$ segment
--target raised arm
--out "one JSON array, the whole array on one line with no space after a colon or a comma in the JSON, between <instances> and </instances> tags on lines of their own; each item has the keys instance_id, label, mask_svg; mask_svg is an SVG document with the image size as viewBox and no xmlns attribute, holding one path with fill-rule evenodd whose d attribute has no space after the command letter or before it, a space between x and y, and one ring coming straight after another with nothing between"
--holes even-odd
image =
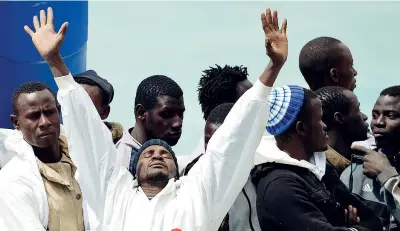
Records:
<instances>
[{"instance_id":1,"label":"raised arm","mask_svg":"<svg viewBox=\"0 0 400 231\"><path fill-rule=\"evenodd\" d=\"M231 110L224 122L209 142L206 153L193 167L186 178L181 180L185 183L185 181L195 183L190 185L195 192L201 192L202 203L206 206L211 222L210 230L217 230L223 218L233 204L237 196L245 184L253 164L254 154L263 134L269 111L268 98L271 89L281 68L286 60L288 52L288 44L286 36L286 20L284 20L281 31L279 31L277 16L277 11L272 17L271 12L268 8L266 14L262 13L261 18L266 38L266 42L267 54L271 59L267 67L251 89L248 90L237 102Z\"/></svg>"},{"instance_id":2,"label":"raised arm","mask_svg":"<svg viewBox=\"0 0 400 231\"><path fill-rule=\"evenodd\" d=\"M26 26L24 27L26 31L32 38L34 44L40 54L46 61L49 65L59 89L58 94L58 99L61 106L65 130L65 134L68 140L68 145L71 158L77 167L79 174L78 180L85 199L96 214L99 220L102 220L104 208L107 180L109 178L116 154L111 134L100 118L90 98L84 89L74 81L60 54L60 48L65 36L68 23L64 23L58 32L55 32L53 22L53 12L51 8L48 8L47 17L44 11L40 11L40 23L35 15L33 22L36 33Z\"/></svg>"}]
</instances>

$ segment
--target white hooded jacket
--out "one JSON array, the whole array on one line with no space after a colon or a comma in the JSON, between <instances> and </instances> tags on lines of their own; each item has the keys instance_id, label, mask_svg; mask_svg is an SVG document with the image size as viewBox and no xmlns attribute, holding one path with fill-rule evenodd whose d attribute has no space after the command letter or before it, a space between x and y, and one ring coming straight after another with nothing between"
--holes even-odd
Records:
<instances>
[{"instance_id":1,"label":"white hooded jacket","mask_svg":"<svg viewBox=\"0 0 400 231\"><path fill-rule=\"evenodd\" d=\"M296 166L308 169L317 176L320 181L325 174L326 164L326 158L324 152L315 152L313 156L309 161L302 160L300 161L291 157L286 153L282 151L277 147L276 142L274 136L263 136L261 141L256 151L255 159L254 162L256 166L263 163L279 163L283 164Z\"/></svg>"},{"instance_id":2,"label":"white hooded jacket","mask_svg":"<svg viewBox=\"0 0 400 231\"><path fill-rule=\"evenodd\" d=\"M47 197L42 177L40 173L32 147L24 140L21 132L16 130L0 129L0 155L5 156L8 162L0 171L0 231L43 231L47 230L49 211ZM90 217L94 219L89 219L87 209L86 202L83 200L83 212L85 224L85 230L90 230L90 226L95 227L97 223L95 217Z\"/></svg>"},{"instance_id":3,"label":"white hooded jacket","mask_svg":"<svg viewBox=\"0 0 400 231\"><path fill-rule=\"evenodd\" d=\"M58 98L61 105L66 134L69 141L69 149L71 157L79 170L82 180L81 189L85 196L89 205L103 224L103 230L112 231L136 230L155 231L188 230L192 231L201 230L208 231L217 230L221 222L245 184L253 164L254 153L261 139L269 111L268 98L271 88L265 86L259 81L239 99L225 120L224 124L220 127L209 142L207 152L192 169L188 176L183 177L179 180L171 179L165 188L153 198L149 200L127 169L115 162L116 150L112 141L110 132L101 120L89 97L82 87L73 81L72 75L55 79L59 87Z\"/></svg>"}]
</instances>

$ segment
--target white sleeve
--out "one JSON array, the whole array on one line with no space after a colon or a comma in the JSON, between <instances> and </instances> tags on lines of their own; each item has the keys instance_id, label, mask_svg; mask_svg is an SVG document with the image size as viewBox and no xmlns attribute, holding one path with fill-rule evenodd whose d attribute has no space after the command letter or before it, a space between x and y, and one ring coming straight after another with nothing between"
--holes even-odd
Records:
<instances>
[{"instance_id":1,"label":"white sleeve","mask_svg":"<svg viewBox=\"0 0 400 231\"><path fill-rule=\"evenodd\" d=\"M67 138L69 151L72 160L77 167L79 174L78 180L85 199L100 221L103 221L104 206L108 180L111 175L113 164L115 163L116 153L111 133L100 117L87 92L78 84L74 80L70 73L68 76L54 78L59 88L58 95L58 100L61 105L65 134Z\"/></svg>"},{"instance_id":2,"label":"white sleeve","mask_svg":"<svg viewBox=\"0 0 400 231\"><path fill-rule=\"evenodd\" d=\"M18 169L23 168L24 170L29 169L29 166L25 166L23 162L18 157L14 157L9 162L0 172L0 230L5 231L29 230L30 231L45 231L45 226L40 219L45 218L41 214L42 208L40 204L45 198L39 196L30 185L31 181L27 182L28 178L19 177L21 170L15 170Z\"/></svg>"},{"instance_id":3,"label":"white sleeve","mask_svg":"<svg viewBox=\"0 0 400 231\"><path fill-rule=\"evenodd\" d=\"M1 129L0 127L0 169L4 167L7 162L12 158L15 153L11 152L5 148L5 144L4 143L7 138L17 132L19 131L8 129Z\"/></svg>"},{"instance_id":4,"label":"white sleeve","mask_svg":"<svg viewBox=\"0 0 400 231\"><path fill-rule=\"evenodd\" d=\"M32 203L33 198L28 195L13 194L9 193L5 193L1 195L0 204L0 230L5 231L27 230L32 231L44 231L46 230L41 222L37 213L36 209Z\"/></svg>"},{"instance_id":5,"label":"white sleeve","mask_svg":"<svg viewBox=\"0 0 400 231\"><path fill-rule=\"evenodd\" d=\"M255 152L261 140L268 118L269 111L268 98L271 88L264 85L258 80L253 87L246 92L235 104L222 124L212 137L208 144L206 152L192 168L186 178L187 182L196 182L193 186L193 190L202 192L205 201L202 202L206 207L211 225L210 230L217 230L224 217L233 204L236 198L247 181L249 174L253 165Z\"/></svg>"}]
</instances>

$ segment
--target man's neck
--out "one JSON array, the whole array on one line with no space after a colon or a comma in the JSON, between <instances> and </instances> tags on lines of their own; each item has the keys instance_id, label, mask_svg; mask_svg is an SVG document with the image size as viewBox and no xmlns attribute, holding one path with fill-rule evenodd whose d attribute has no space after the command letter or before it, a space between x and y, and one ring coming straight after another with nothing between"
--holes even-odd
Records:
<instances>
[{"instance_id":1,"label":"man's neck","mask_svg":"<svg viewBox=\"0 0 400 231\"><path fill-rule=\"evenodd\" d=\"M145 143L146 142L148 137L147 136L143 129L140 125L136 124L135 127L132 128L130 132L130 134L135 140L141 144Z\"/></svg>"},{"instance_id":2,"label":"man's neck","mask_svg":"<svg viewBox=\"0 0 400 231\"><path fill-rule=\"evenodd\" d=\"M57 140L57 143L46 148L40 148L32 146L34 152L36 157L42 162L45 163L56 163L60 161L62 156L59 142Z\"/></svg>"},{"instance_id":3,"label":"man's neck","mask_svg":"<svg viewBox=\"0 0 400 231\"><path fill-rule=\"evenodd\" d=\"M347 141L343 139L343 136L338 134L334 131L329 131L331 132L328 132L329 137L328 144L333 149L344 157L348 159L351 159L351 156L353 152L351 148L351 143L353 142L347 142Z\"/></svg>"},{"instance_id":4,"label":"man's neck","mask_svg":"<svg viewBox=\"0 0 400 231\"><path fill-rule=\"evenodd\" d=\"M142 186L141 184L141 187L143 191L146 195L147 197L152 198L156 196L156 195L162 191L165 186L164 187L160 187L147 184L143 184Z\"/></svg>"},{"instance_id":5,"label":"man's neck","mask_svg":"<svg viewBox=\"0 0 400 231\"><path fill-rule=\"evenodd\" d=\"M309 161L309 156L310 158L311 154L309 155L306 153L304 147L300 147L299 145L285 145L281 147L277 147L282 151L285 152L291 157L300 161L302 160Z\"/></svg>"}]
</instances>

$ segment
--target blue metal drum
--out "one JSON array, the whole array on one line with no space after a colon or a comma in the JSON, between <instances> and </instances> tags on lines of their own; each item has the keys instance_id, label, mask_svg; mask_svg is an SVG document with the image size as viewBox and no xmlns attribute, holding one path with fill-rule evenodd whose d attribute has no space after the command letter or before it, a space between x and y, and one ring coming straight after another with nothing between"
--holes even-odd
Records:
<instances>
[{"instance_id":1,"label":"blue metal drum","mask_svg":"<svg viewBox=\"0 0 400 231\"><path fill-rule=\"evenodd\" d=\"M56 91L58 90L48 66L41 57L34 46L29 35L23 29L24 25L28 25L33 30L32 17L39 14L40 9L46 10L50 5L53 8L56 32L64 21L68 21L69 25L66 37L62 46L61 53L66 63L72 74L78 73L86 70L86 48L88 37L88 1L82 1L0 1L0 18L2 22L0 25L0 78L1 82L0 87L0 128L12 128L9 115L12 113L11 100L12 92L21 84L28 81L40 81L46 83Z\"/></svg>"}]
</instances>

